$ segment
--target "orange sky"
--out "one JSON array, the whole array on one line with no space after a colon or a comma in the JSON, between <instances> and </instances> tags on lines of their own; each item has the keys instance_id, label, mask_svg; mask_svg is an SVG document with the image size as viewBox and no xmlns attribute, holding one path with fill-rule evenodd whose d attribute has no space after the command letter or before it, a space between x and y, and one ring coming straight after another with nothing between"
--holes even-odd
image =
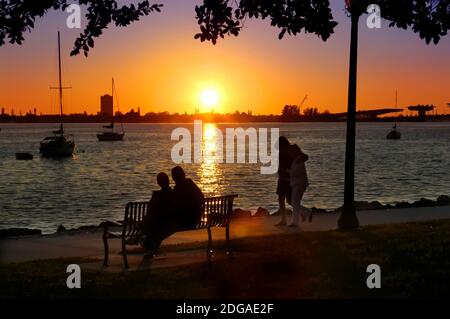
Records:
<instances>
[{"instance_id":1,"label":"orange sky","mask_svg":"<svg viewBox=\"0 0 450 319\"><path fill-rule=\"evenodd\" d=\"M215 46L192 39L197 30L193 9L196 1L165 1L164 13L151 15L125 29L110 28L97 42L88 59L83 56L70 57L69 53L78 31L65 28L65 13L53 13L36 23L36 29L26 37L26 43L21 46L0 47L0 107L4 107L9 114L13 107L16 114L37 108L39 113L56 113L57 93L48 88L57 84L56 30L61 29L63 42L64 84L72 86L72 90L65 92L65 113L84 112L95 113L99 111L100 95L109 93L111 77L115 78L121 111L141 107L141 113L166 111L192 114L197 107L203 112L210 110L200 103L200 93L206 89L216 89L219 95L219 104L213 108L218 112L251 111L255 114L279 113L284 104L299 104L306 93L309 97L305 106L336 112L346 111L349 23L343 12L343 6L334 8L333 14L339 23L334 36L325 43L314 36L302 34L279 41L277 37L278 32L266 22L249 21L239 38L227 38ZM389 28L385 24L381 30L368 30L362 19L361 23L358 95L358 109L374 109L394 106L395 90L399 90L399 105L435 104L441 113L450 111L446 105L450 100L450 42L448 37L437 46L428 46L413 33Z\"/></svg>"}]
</instances>

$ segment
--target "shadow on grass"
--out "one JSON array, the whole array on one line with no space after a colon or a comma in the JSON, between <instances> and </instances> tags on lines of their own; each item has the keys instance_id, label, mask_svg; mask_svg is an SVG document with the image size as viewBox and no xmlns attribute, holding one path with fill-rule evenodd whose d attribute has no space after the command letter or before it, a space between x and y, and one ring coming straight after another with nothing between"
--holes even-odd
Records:
<instances>
[{"instance_id":1,"label":"shadow on grass","mask_svg":"<svg viewBox=\"0 0 450 319\"><path fill-rule=\"evenodd\" d=\"M7 298L22 297L71 298L221 298L369 298L437 297L448 295L450 284L450 221L441 221L387 226L366 227L356 232L328 232L302 233L240 239L232 241L233 258L216 258L209 267L206 263L168 268L126 272L116 274L98 271L82 270L82 289L69 290L66 286L66 266L71 263L86 263L90 260L74 259L44 260L26 263L2 265L0 269L0 295ZM382 289L369 290L366 285L366 267L374 262L382 267ZM189 245L180 245L164 249L171 252L204 248L204 243ZM217 242L215 246L217 255L224 254L224 242Z\"/></svg>"},{"instance_id":2,"label":"shadow on grass","mask_svg":"<svg viewBox=\"0 0 450 319\"><path fill-rule=\"evenodd\" d=\"M382 270L383 286L384 295L393 298L437 298L450 295L450 230L448 222L436 221L396 225L367 227L365 232L358 232L354 234L364 242L369 243L365 253L366 259L381 266Z\"/></svg>"}]
</instances>

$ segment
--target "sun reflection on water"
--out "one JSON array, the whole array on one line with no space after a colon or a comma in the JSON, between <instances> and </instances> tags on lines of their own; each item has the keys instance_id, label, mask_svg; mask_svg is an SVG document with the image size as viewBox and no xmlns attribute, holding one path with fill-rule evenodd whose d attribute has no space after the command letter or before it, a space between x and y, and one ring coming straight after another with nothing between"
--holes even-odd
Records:
<instances>
[{"instance_id":1,"label":"sun reflection on water","mask_svg":"<svg viewBox=\"0 0 450 319\"><path fill-rule=\"evenodd\" d=\"M203 141L202 146L203 156L203 160L199 170L200 181L201 187L205 194L215 195L219 195L221 190L221 182L223 178L223 171L219 164L223 157L222 145L223 141L221 134L219 133L215 124L205 124L203 128Z\"/></svg>"}]
</instances>

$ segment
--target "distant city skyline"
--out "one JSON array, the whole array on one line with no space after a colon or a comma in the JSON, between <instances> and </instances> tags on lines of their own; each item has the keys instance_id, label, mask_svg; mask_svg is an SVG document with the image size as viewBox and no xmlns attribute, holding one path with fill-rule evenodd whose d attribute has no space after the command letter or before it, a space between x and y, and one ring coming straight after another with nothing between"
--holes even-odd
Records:
<instances>
[{"instance_id":1,"label":"distant city skyline","mask_svg":"<svg viewBox=\"0 0 450 319\"><path fill-rule=\"evenodd\" d=\"M237 110L233 112L218 113L213 110L202 112L197 108L193 113L183 112L171 112L166 111L158 112L149 112L142 114L140 107L121 111L113 109L113 101L109 95L103 95L100 100L100 110L93 113L89 113L85 110L81 112L71 113L63 113L65 122L81 123L85 122L92 123L96 123L110 121L114 112L114 117L120 117L122 120L134 122L155 122L159 123L170 122L175 122L184 123L198 119L209 121L216 123L225 122L287 122L320 121L326 122L341 121L346 120L347 112L336 113L332 113L326 110L322 112L316 108L309 108L301 109L296 105L285 105L280 113L266 114L254 114L252 110L242 111ZM450 112L438 113L434 105L417 105L410 106L406 109L397 108L385 109L357 110L357 119L361 121L392 121L395 119L403 121L425 121L428 119L433 119L441 121L450 121ZM21 122L36 123L59 122L60 118L59 114L45 114L39 111L35 108L24 113L20 111L18 115L12 108L10 113L1 107L0 122ZM406 114L401 114L403 110Z\"/></svg>"},{"instance_id":2,"label":"distant city skyline","mask_svg":"<svg viewBox=\"0 0 450 319\"><path fill-rule=\"evenodd\" d=\"M110 79L114 75L121 109L126 110L141 108L142 115L149 112L194 113L197 108L202 112L232 113L236 110L243 111L251 110L256 114L278 114L285 104L299 104L305 94L309 95L304 107L317 107L320 111L345 112L347 105L349 20L345 15L343 1L333 1L333 15L339 23L334 36L325 43L311 35L302 34L279 41L277 37L278 31L266 22L249 21L239 38L226 38L216 46L194 40L193 35L198 32L194 9L195 1L162 1L165 5L161 14L153 14L126 28L111 28L96 41L96 45L89 58L69 56L75 38L81 30L70 30L65 27L66 13L54 12L36 22L36 26L22 46L7 45L0 48L0 105L9 113L13 108L16 114L25 113L34 108L45 114L57 113L57 92L48 89L57 82L56 37L57 28L62 32L64 85L74 89L64 91L65 113L83 113L96 114L99 109L99 97L110 92ZM425 44L416 34L388 27L384 20L382 29L366 29L362 18L361 24L360 67L358 87L358 109L392 108L395 104L395 90L399 92L399 107L421 104L435 104L439 113L448 113L450 73L450 41L445 37L438 46ZM208 103L204 96L214 97Z\"/></svg>"}]
</instances>

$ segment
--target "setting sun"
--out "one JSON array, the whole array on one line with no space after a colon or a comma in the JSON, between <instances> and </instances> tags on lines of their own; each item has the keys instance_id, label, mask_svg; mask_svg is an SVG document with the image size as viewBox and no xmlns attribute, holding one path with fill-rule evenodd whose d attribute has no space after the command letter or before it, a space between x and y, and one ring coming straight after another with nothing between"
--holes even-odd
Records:
<instances>
[{"instance_id":1,"label":"setting sun","mask_svg":"<svg viewBox=\"0 0 450 319\"><path fill-rule=\"evenodd\" d=\"M219 96L216 90L210 89L206 90L204 90L201 94L200 98L203 105L203 106L208 107L216 106L218 102L219 98Z\"/></svg>"}]
</instances>

